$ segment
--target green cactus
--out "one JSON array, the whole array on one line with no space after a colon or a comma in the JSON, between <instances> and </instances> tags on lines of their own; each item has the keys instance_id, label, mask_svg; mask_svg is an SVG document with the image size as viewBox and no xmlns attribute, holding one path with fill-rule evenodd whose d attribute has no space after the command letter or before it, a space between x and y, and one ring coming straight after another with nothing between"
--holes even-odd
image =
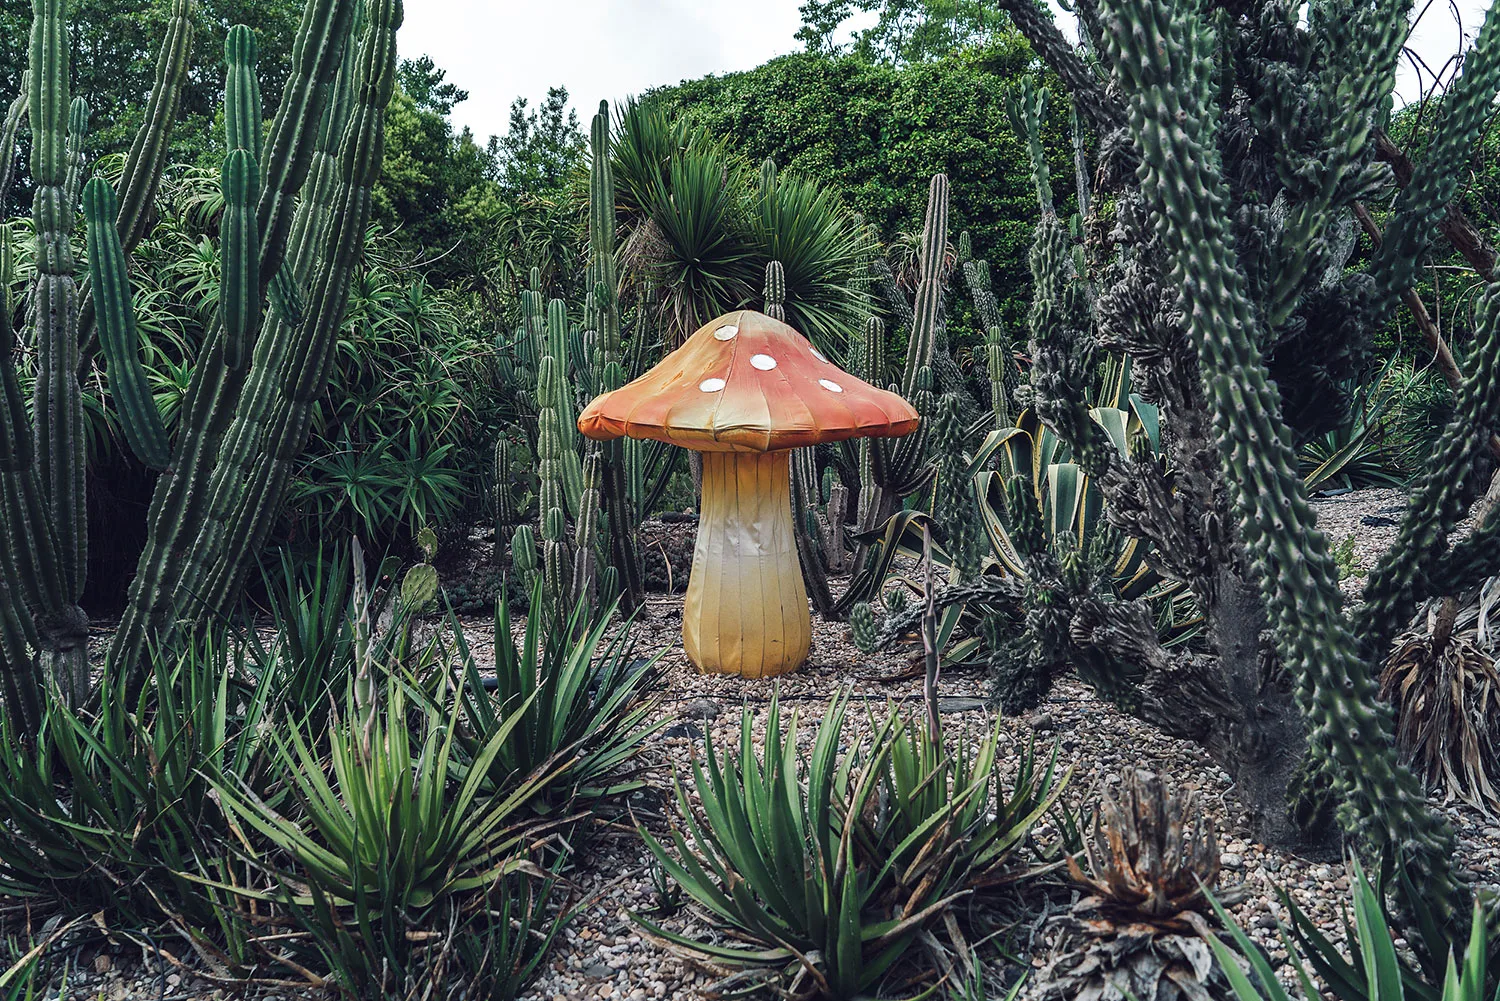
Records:
<instances>
[{"instance_id":1,"label":"green cactus","mask_svg":"<svg viewBox=\"0 0 1500 1001\"><path fill-rule=\"evenodd\" d=\"M850 612L849 619L852 642L860 651L871 654L876 650L878 642L878 632L875 614L869 602L861 602L855 603Z\"/></svg>"},{"instance_id":2,"label":"green cactus","mask_svg":"<svg viewBox=\"0 0 1500 1001\"><path fill-rule=\"evenodd\" d=\"M494 479L497 552L499 539L503 536L503 529L517 523L519 520L511 477L513 466L512 450L513 444L508 436L502 433L496 440L493 459L493 475Z\"/></svg>"},{"instance_id":3,"label":"green cactus","mask_svg":"<svg viewBox=\"0 0 1500 1001\"><path fill-rule=\"evenodd\" d=\"M277 513L308 430L312 409L325 383L370 210L370 189L379 170L384 112L394 85L394 34L402 16L398 0L367 3L359 48L344 59L355 6L327 0L309 0L294 48L294 64L260 161L261 187L255 215L259 235L257 296L264 296L287 260L308 289L304 322L292 327L280 309L266 313L248 365L235 369L226 364L227 331L221 322L212 329L182 408L182 427L168 472L157 484L146 546L110 655L138 676L145 644L168 637L182 619L218 613L231 603L251 559L259 550ZM248 123L230 123L231 135L248 135ZM236 105L230 105L225 118L237 119ZM342 146L342 156L319 154ZM343 65L345 85L334 85ZM320 174L308 180L315 160Z\"/></svg>"},{"instance_id":4,"label":"green cactus","mask_svg":"<svg viewBox=\"0 0 1500 1001\"><path fill-rule=\"evenodd\" d=\"M963 419L962 402L956 394L948 393L941 398L934 423L935 470L932 509L934 520L941 530L950 559L963 579L973 579L979 572L987 542L975 500L973 478L965 448L967 425Z\"/></svg>"},{"instance_id":5,"label":"green cactus","mask_svg":"<svg viewBox=\"0 0 1500 1001\"><path fill-rule=\"evenodd\" d=\"M0 597L0 640L12 653L23 640L73 699L82 698L89 682L86 618L78 607L86 561L83 418L79 372L97 333L128 442L145 462L167 466L152 504L147 544L110 656L136 681L147 642L166 640L180 621L213 617L232 597L248 554L255 554L279 507L280 493L263 490L237 454L220 454L226 439L254 452L270 441L286 448L306 426L306 407L275 424L273 438L235 422L237 404L268 408L265 379L252 370L253 398L240 393L266 287L278 281L278 313L295 313L296 289L278 280L294 217L339 220L327 238L333 260L302 262L316 277L309 322L253 341L256 358L276 356L311 385L324 370L368 213L369 186L378 167L380 119L394 74L394 29L400 18L398 3L371 3L360 91L342 175L326 170L335 205L303 188L321 125L343 137L344 120L324 121L356 5L327 0L308 2L270 143L263 151L253 38L243 27L230 31L225 115L230 153L226 163L222 309L197 360L171 454L142 375L125 262L148 228L191 49L194 8L191 0L173 0L157 63L155 85L125 165L118 201L104 180L84 181L85 104L69 100L68 34L63 0L35 0L26 98L13 103L0 130L0 190L9 184L15 129L23 109L31 118L37 274L31 312L37 364L32 425L20 396L8 337L0 360L0 501L6 566L27 566L20 589ZM70 236L81 186L91 272L80 291L74 272ZM229 531L211 513L236 510L225 498L253 499L254 516ZM227 556L238 559L236 570L225 574L218 604L206 600L208 571ZM297 333L320 338L317 354L287 344Z\"/></svg>"},{"instance_id":6,"label":"green cactus","mask_svg":"<svg viewBox=\"0 0 1500 1001\"><path fill-rule=\"evenodd\" d=\"M864 532L880 526L899 509L902 499L922 488L931 474L928 419L933 415L935 381L946 391L962 392L964 379L947 350L945 308L948 241L948 178L939 173L931 178L919 258L919 280L914 301L909 304L896 286L888 266L876 261L892 313L910 330L900 382L893 388L913 403L923 420L916 431L896 440L872 440L862 448L859 523ZM879 586L872 548L862 544L855 556L856 569L850 585L834 607L839 614L847 612L855 602L869 598ZM883 328L877 323L869 324L855 350L860 376L878 385L884 382Z\"/></svg>"},{"instance_id":7,"label":"green cactus","mask_svg":"<svg viewBox=\"0 0 1500 1001\"><path fill-rule=\"evenodd\" d=\"M256 75L257 46L254 33L242 25L230 29L225 42L226 77L225 96L226 145L229 150L221 169L221 188L225 206L220 228L220 318L224 328L224 364L233 371L243 368L249 361L254 338L260 327L259 237L256 207L259 197L259 155L261 146L259 81Z\"/></svg>"},{"instance_id":8,"label":"green cactus","mask_svg":"<svg viewBox=\"0 0 1500 1001\"><path fill-rule=\"evenodd\" d=\"M592 294L593 311L589 325L598 332L598 392L609 392L627 382L617 293L615 192L611 161L609 104L602 100L590 128L589 219L589 257L586 278ZM628 615L644 600L644 586L635 536L644 492L641 470L642 441L618 439L603 444L601 463L603 502L606 518L606 547L618 584L600 591L603 595L621 594L621 609Z\"/></svg>"},{"instance_id":9,"label":"green cactus","mask_svg":"<svg viewBox=\"0 0 1500 1001\"><path fill-rule=\"evenodd\" d=\"M438 541L436 535L430 527L424 526L418 532L416 540L422 559L407 570L402 579L399 592L402 607L419 614L429 612L436 606L440 588L439 575L433 563L438 550Z\"/></svg>"},{"instance_id":10,"label":"green cactus","mask_svg":"<svg viewBox=\"0 0 1500 1001\"><path fill-rule=\"evenodd\" d=\"M602 473L602 457L598 448L591 446L583 463L584 488L581 494L579 510L574 525L572 578L569 594L573 603L583 602L591 611L594 607L598 596L599 561L598 557L600 508Z\"/></svg>"},{"instance_id":11,"label":"green cactus","mask_svg":"<svg viewBox=\"0 0 1500 1001\"><path fill-rule=\"evenodd\" d=\"M1034 75L1026 74L1007 88L1005 96L1006 111L1014 133L1026 144L1033 180L1041 210L1045 214L1053 211L1053 195L1048 167L1040 134L1040 125L1047 113L1047 91L1039 85Z\"/></svg>"},{"instance_id":12,"label":"green cactus","mask_svg":"<svg viewBox=\"0 0 1500 1001\"><path fill-rule=\"evenodd\" d=\"M1003 428L1011 425L1015 416L1011 413L1010 398L1015 375L1014 348L1003 327L998 325L987 328L985 339L986 368L991 390L991 410L994 428Z\"/></svg>"},{"instance_id":13,"label":"green cactus","mask_svg":"<svg viewBox=\"0 0 1500 1001\"><path fill-rule=\"evenodd\" d=\"M1337 568L1307 500L1277 388L1269 380L1261 348L1268 328L1282 323L1296 308L1306 277L1324 254L1332 210L1357 195L1368 165L1367 136L1390 86L1406 22L1398 6L1315 9L1308 30L1319 43L1327 85L1303 91L1302 121L1314 113L1332 139L1316 160L1319 181L1287 214L1274 272L1265 279L1263 306L1258 306L1236 253L1229 187L1222 174L1215 102L1220 92L1218 41L1197 10L1159 0L1115 0L1109 6L1108 55L1127 101L1130 127L1141 155L1140 177L1158 237L1182 294L1182 322L1197 359L1223 451L1224 480L1248 554L1254 560L1280 663L1294 683L1297 701L1309 722L1309 752L1342 801L1341 820L1376 850L1398 851L1443 908L1461 912L1461 894L1450 873L1453 834L1428 806L1422 784L1396 759L1389 714L1379 703L1368 659L1341 608ZM1452 490L1436 487L1415 497L1397 558L1416 563L1429 555L1417 526L1441 521L1429 515ZM1493 382L1500 296L1486 298L1477 346L1483 378ZM1491 387L1470 397L1477 412L1495 413L1496 392ZM1492 45L1465 74L1483 75L1489 89ZM1272 106L1273 122L1290 123L1292 110Z\"/></svg>"},{"instance_id":14,"label":"green cactus","mask_svg":"<svg viewBox=\"0 0 1500 1001\"><path fill-rule=\"evenodd\" d=\"M512 535L510 546L511 564L528 593L532 592L538 565L535 532L529 524L524 523L517 526Z\"/></svg>"},{"instance_id":15,"label":"green cactus","mask_svg":"<svg viewBox=\"0 0 1500 1001\"><path fill-rule=\"evenodd\" d=\"M85 165L84 141L87 135L90 114L87 102L82 97L73 99L70 105L67 125L66 168L63 190L64 204L77 206Z\"/></svg>"},{"instance_id":16,"label":"green cactus","mask_svg":"<svg viewBox=\"0 0 1500 1001\"><path fill-rule=\"evenodd\" d=\"M37 371L33 393L34 429L21 425L5 429L12 437L32 436L25 468L7 476L7 526L16 565L35 567L36 582L25 587L27 600L38 621L43 673L57 683L71 701L85 698L90 681L86 650L88 619L77 605L83 590L87 553L85 494L85 432L79 372L78 297L71 243L76 205L67 199L70 152L76 157L82 136L68 137L69 85L69 52L64 0L34 0L31 38L28 110L30 118L36 277L32 293L30 339L37 350ZM74 125L82 124L86 115L74 115Z\"/></svg>"},{"instance_id":17,"label":"green cactus","mask_svg":"<svg viewBox=\"0 0 1500 1001\"><path fill-rule=\"evenodd\" d=\"M15 176L17 138L21 123L26 118L29 100L29 70L22 74L21 91L8 106L4 118L0 120L0 217L4 216L5 203Z\"/></svg>"},{"instance_id":18,"label":"green cactus","mask_svg":"<svg viewBox=\"0 0 1500 1001\"><path fill-rule=\"evenodd\" d=\"M98 335L107 365L112 397L118 411L127 443L142 462L155 469L164 469L170 458L170 443L153 398L140 357L140 341L136 326L132 292L127 281L125 256L114 223L118 210L113 189L102 177L94 177L83 189L83 212L86 224L90 283L99 306L96 315Z\"/></svg>"},{"instance_id":19,"label":"green cactus","mask_svg":"<svg viewBox=\"0 0 1500 1001\"><path fill-rule=\"evenodd\" d=\"M936 174L931 180L921 242L919 278L915 300L912 309L913 319L901 386L902 394L909 398L915 393L918 373L922 368L931 366L937 349L944 320L944 305L946 274L943 259L947 250L948 182L946 175Z\"/></svg>"},{"instance_id":20,"label":"green cactus","mask_svg":"<svg viewBox=\"0 0 1500 1001\"><path fill-rule=\"evenodd\" d=\"M767 263L764 276L763 293L764 311L766 315L784 323L786 319L785 301L786 289L784 270L780 261L772 260Z\"/></svg>"}]
</instances>

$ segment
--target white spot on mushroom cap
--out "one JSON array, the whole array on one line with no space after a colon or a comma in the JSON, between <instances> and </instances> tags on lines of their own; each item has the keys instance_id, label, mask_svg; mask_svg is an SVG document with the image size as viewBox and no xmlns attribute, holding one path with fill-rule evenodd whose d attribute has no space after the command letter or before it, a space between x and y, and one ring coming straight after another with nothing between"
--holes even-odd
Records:
<instances>
[{"instance_id":1,"label":"white spot on mushroom cap","mask_svg":"<svg viewBox=\"0 0 1500 1001\"><path fill-rule=\"evenodd\" d=\"M819 384L825 389L835 393L841 393L844 391L841 385L829 379L819 379Z\"/></svg>"},{"instance_id":2,"label":"white spot on mushroom cap","mask_svg":"<svg viewBox=\"0 0 1500 1001\"><path fill-rule=\"evenodd\" d=\"M734 338L738 334L738 329L737 325L727 324L716 329L713 333L714 338L720 341L727 341Z\"/></svg>"},{"instance_id":3,"label":"white spot on mushroom cap","mask_svg":"<svg viewBox=\"0 0 1500 1001\"><path fill-rule=\"evenodd\" d=\"M771 356L764 354L757 354L751 357L751 364L756 370L767 371L777 368L777 361Z\"/></svg>"},{"instance_id":4,"label":"white spot on mushroom cap","mask_svg":"<svg viewBox=\"0 0 1500 1001\"><path fill-rule=\"evenodd\" d=\"M724 379L715 377L706 379L699 383L699 387L700 391L707 393L717 392L725 389L726 383Z\"/></svg>"},{"instance_id":5,"label":"white spot on mushroom cap","mask_svg":"<svg viewBox=\"0 0 1500 1001\"><path fill-rule=\"evenodd\" d=\"M828 363L828 360L824 354L819 351L816 347L811 348L811 352L815 358L821 362Z\"/></svg>"}]
</instances>

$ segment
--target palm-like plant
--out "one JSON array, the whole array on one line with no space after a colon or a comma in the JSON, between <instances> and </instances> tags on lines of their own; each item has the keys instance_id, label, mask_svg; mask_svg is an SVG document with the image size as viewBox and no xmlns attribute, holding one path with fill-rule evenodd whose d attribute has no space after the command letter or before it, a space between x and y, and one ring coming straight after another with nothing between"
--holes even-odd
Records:
<instances>
[{"instance_id":1,"label":"palm-like plant","mask_svg":"<svg viewBox=\"0 0 1500 1001\"><path fill-rule=\"evenodd\" d=\"M778 175L772 160L762 163L759 185L748 196L746 237L762 274L768 261L780 262L784 279L786 321L816 344L846 348L852 331L860 330L869 312L865 292L869 279L868 262L874 243L866 229L839 203L832 191L810 178Z\"/></svg>"},{"instance_id":2,"label":"palm-like plant","mask_svg":"<svg viewBox=\"0 0 1500 1001\"><path fill-rule=\"evenodd\" d=\"M866 317L867 260L872 248L867 233L829 190L810 178L779 177L769 160L758 174L728 146L680 116L668 115L653 103L631 100L621 110L613 164L623 243L621 258L627 284L664 314L668 350L707 320L758 299L767 263L779 260L785 277L787 321L815 342L828 347L843 346Z\"/></svg>"}]
</instances>

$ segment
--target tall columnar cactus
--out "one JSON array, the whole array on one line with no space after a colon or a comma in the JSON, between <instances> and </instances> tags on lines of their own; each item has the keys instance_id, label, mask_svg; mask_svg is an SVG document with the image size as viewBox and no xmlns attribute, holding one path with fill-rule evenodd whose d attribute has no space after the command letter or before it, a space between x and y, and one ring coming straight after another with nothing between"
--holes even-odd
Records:
<instances>
[{"instance_id":1,"label":"tall columnar cactus","mask_svg":"<svg viewBox=\"0 0 1500 1001\"><path fill-rule=\"evenodd\" d=\"M573 563L570 592L574 602L582 602L587 608L594 608L600 597L599 551L599 527L602 472L602 458L596 443L592 443L583 463L583 490L581 494L579 511L575 520L573 544Z\"/></svg>"},{"instance_id":2,"label":"tall columnar cactus","mask_svg":"<svg viewBox=\"0 0 1500 1001\"><path fill-rule=\"evenodd\" d=\"M582 462L579 446L580 436L576 427L577 409L574 404L568 341L569 328L566 305L561 299L553 299L548 303L545 330L544 353L539 364L538 387L539 422L543 411L550 411L555 417L555 432L557 436L556 471L563 493L565 512L577 513L583 487ZM554 380L550 391L544 391L540 368L549 358L553 360Z\"/></svg>"},{"instance_id":3,"label":"tall columnar cactus","mask_svg":"<svg viewBox=\"0 0 1500 1001\"><path fill-rule=\"evenodd\" d=\"M22 121L26 118L29 100L29 71L23 73L20 93L16 95L8 106L4 118L0 120L0 215L4 215L5 203L14 179L17 160L17 137Z\"/></svg>"},{"instance_id":4,"label":"tall columnar cactus","mask_svg":"<svg viewBox=\"0 0 1500 1001\"><path fill-rule=\"evenodd\" d=\"M1339 789L1347 824L1377 847L1410 850L1412 863L1433 879L1450 880L1451 831L1428 807L1419 781L1396 761L1389 716L1377 703L1375 681L1340 606L1338 572L1306 497L1275 388L1268 382L1260 352L1262 318L1247 292L1226 213L1229 198L1214 134L1218 64L1215 38L1196 12L1155 0L1119 0L1111 6L1110 55L1128 96L1130 126L1142 155L1144 191L1158 210L1157 234L1182 281L1184 323L1197 352L1224 450L1228 485L1246 548L1256 558L1282 664L1294 680L1299 701L1312 724L1311 748ZM1357 50L1352 87L1340 81L1334 120L1351 123L1350 146L1362 139L1390 85L1405 25L1400 8L1362 8L1349 25L1326 26ZM1306 246L1324 226L1308 214L1330 208L1331 196L1319 195L1288 219L1288 264L1272 287L1272 301L1287 311L1303 265L1317 252ZM1358 149L1349 149L1346 158L1325 165L1332 178L1359 168ZM1500 333L1490 316L1485 333ZM1500 309L1500 300L1489 299L1486 309Z\"/></svg>"},{"instance_id":5,"label":"tall columnar cactus","mask_svg":"<svg viewBox=\"0 0 1500 1001\"><path fill-rule=\"evenodd\" d=\"M227 364L228 332L222 321L211 329L183 406L182 426L169 471L156 486L146 546L111 655L137 674L146 643L168 637L180 621L218 613L232 599L245 570L269 531L304 443L314 405L325 386L370 210L370 190L379 171L384 112L394 84L395 32L402 16L398 0L368 2L358 50L347 64L344 58L356 4L334 0L309 0L294 48L294 64L260 161L261 186L255 214L259 239L256 295L263 298L285 264L307 287L305 314L295 326L280 309L264 313L249 364L236 369ZM335 79L345 66L349 99L341 105ZM338 155L319 158L325 136ZM230 137L252 135L250 129L231 124ZM226 106L227 118L251 101ZM309 172L317 160L320 172L309 185Z\"/></svg>"},{"instance_id":6,"label":"tall columnar cactus","mask_svg":"<svg viewBox=\"0 0 1500 1001\"><path fill-rule=\"evenodd\" d=\"M21 576L26 603L36 619L42 668L71 699L82 699L90 682L86 648L88 621L78 604L83 589L87 555L84 467L85 432L79 380L78 293L70 244L77 205L68 198L69 152L77 154L83 137L68 138L67 129L69 102L69 52L64 0L35 0L31 38L28 106L32 138L33 216L36 276L30 306L31 338L38 355L33 397L34 428L13 405L6 408L14 471L6 473L6 531L15 566L36 568ZM82 125L87 115L77 114L73 124Z\"/></svg>"},{"instance_id":7,"label":"tall columnar cactus","mask_svg":"<svg viewBox=\"0 0 1500 1001\"><path fill-rule=\"evenodd\" d=\"M932 366L945 320L946 269L944 259L947 251L948 181L946 175L938 174L931 179L920 248L920 269L915 300L913 304L910 336L901 385L902 395L909 397L916 391L917 374L921 368Z\"/></svg>"},{"instance_id":8,"label":"tall columnar cactus","mask_svg":"<svg viewBox=\"0 0 1500 1001\"><path fill-rule=\"evenodd\" d=\"M538 417L537 450L539 486L538 501L541 530L544 583L543 596L549 608L556 610L569 603L564 568L572 565L567 553L565 466L563 436L559 411L555 401L564 391L558 371L558 359L549 353L541 358L538 370Z\"/></svg>"},{"instance_id":9,"label":"tall columnar cactus","mask_svg":"<svg viewBox=\"0 0 1500 1001\"><path fill-rule=\"evenodd\" d=\"M226 145L229 150L221 169L221 190L225 205L220 227L220 318L224 328L224 364L235 371L247 365L260 322L259 237L256 207L260 194L261 108L258 78L256 74L257 48L254 33L241 24L230 29L225 42L226 79L225 94Z\"/></svg>"},{"instance_id":10,"label":"tall columnar cactus","mask_svg":"<svg viewBox=\"0 0 1500 1001\"><path fill-rule=\"evenodd\" d=\"M140 461L155 469L164 469L170 457L170 443L152 395L141 358L132 295L127 279L125 255L114 222L118 210L114 191L106 180L95 176L83 189L83 213L86 220L90 283L96 303L96 327L105 359L111 392L127 442Z\"/></svg>"},{"instance_id":11,"label":"tall columnar cactus","mask_svg":"<svg viewBox=\"0 0 1500 1001\"><path fill-rule=\"evenodd\" d=\"M602 100L590 128L589 214L588 219L589 253L586 277L592 310L586 324L598 334L597 392L609 392L622 386L627 380L617 289L615 196L610 147L611 139L608 102ZM601 455L601 491L606 523L603 527L609 563L618 578L622 610L629 613L644 600L644 585L638 552L636 528L644 512L632 507L631 498L640 498L644 489L637 476L634 490L632 468L639 475L646 443L631 439L620 439L604 443Z\"/></svg>"},{"instance_id":12,"label":"tall columnar cactus","mask_svg":"<svg viewBox=\"0 0 1500 1001\"><path fill-rule=\"evenodd\" d=\"M304 309L293 312L279 307L263 314L262 335L257 339L232 418L220 446L217 464L201 474L209 477L211 497L205 526L192 570L203 609L227 613L245 569L263 547L272 523L264 514L268 496L285 488L286 468L265 455L262 447L280 395L280 382L291 348L291 334L306 318ZM296 289L310 287L333 246L335 214L346 204L340 150L353 113L359 46L344 44L335 77L326 94L318 120L311 124L312 153L282 262L271 282L273 304L275 284L282 281ZM338 27L330 21L308 23L304 26L321 32ZM321 73L321 60L312 71ZM237 371L225 368L226 378ZM344 29L353 34L353 22Z\"/></svg>"},{"instance_id":13,"label":"tall columnar cactus","mask_svg":"<svg viewBox=\"0 0 1500 1001\"><path fill-rule=\"evenodd\" d=\"M766 264L763 290L764 310L765 314L781 322L786 322L785 298L786 290L784 269L780 261L772 260Z\"/></svg>"},{"instance_id":14,"label":"tall columnar cactus","mask_svg":"<svg viewBox=\"0 0 1500 1001\"><path fill-rule=\"evenodd\" d=\"M507 434L503 433L497 439L494 449L493 462L496 554L500 553L505 530L519 521L512 482L513 462L513 443Z\"/></svg>"},{"instance_id":15,"label":"tall columnar cactus","mask_svg":"<svg viewBox=\"0 0 1500 1001\"><path fill-rule=\"evenodd\" d=\"M1041 211L1045 214L1053 211L1053 194L1050 181L1050 176L1040 132L1040 125L1047 113L1047 91L1038 85L1034 75L1026 74L1008 87L1005 96L1006 110L1014 133L1026 143L1031 172Z\"/></svg>"},{"instance_id":16,"label":"tall columnar cactus","mask_svg":"<svg viewBox=\"0 0 1500 1001\"><path fill-rule=\"evenodd\" d=\"M221 229L223 282L220 309L197 361L170 457L143 380L124 261L147 230L191 47L192 0L174 0L142 124L127 159L118 199L102 179L84 185L83 132L87 109L77 102L69 110L67 30L63 0L36 0L25 107L32 118L37 277L32 315L38 362L31 427L18 393L10 351L0 355L3 550L8 565L30 568L0 614L0 640L10 641L29 618L37 628L29 643L76 698L88 682L87 621L77 606L86 562L80 364L97 331L128 442L148 464L167 464L151 506L148 540L110 656L136 679L147 643L168 639L178 624L222 612L278 510L286 477L265 476L267 457L283 473L298 456L312 405L323 384L368 215L370 187L379 168L381 122L394 78L394 31L400 20L399 2L371 2L359 60L343 58L357 3L347 0L309 0L293 50L294 59L268 145L263 143L252 34L240 27L227 40L225 216ZM81 185L92 269L81 302L68 240ZM356 99L340 107L333 76L345 62ZM333 135L316 186L303 187L324 135ZM15 104L0 133L8 179ZM311 286L307 317L292 308L301 281ZM261 304L273 284L278 310L262 315ZM295 237L292 268L285 265L289 233Z\"/></svg>"},{"instance_id":17,"label":"tall columnar cactus","mask_svg":"<svg viewBox=\"0 0 1500 1001\"><path fill-rule=\"evenodd\" d=\"M886 299L896 319L910 328L900 382L893 387L914 404L924 420L916 432L895 440L870 440L861 457L860 529L868 532L883 523L900 507L901 500L921 488L931 476L928 421L933 415L931 390L936 380L946 390L962 392L963 379L946 348L945 319L948 239L948 178L940 173L931 178L921 242L918 283L914 301L908 305L885 265L877 263L877 271L883 271ZM878 386L884 384L884 327L872 323L864 332L856 351L860 375ZM874 574L871 548L862 545L856 556L856 571L849 587L835 606L840 613L847 612L856 602L868 598L879 583Z\"/></svg>"},{"instance_id":18,"label":"tall columnar cactus","mask_svg":"<svg viewBox=\"0 0 1500 1001\"><path fill-rule=\"evenodd\" d=\"M842 557L826 550L825 543L830 537L819 514L820 490L815 447L793 449L790 467L794 535L804 582L815 609L826 618L835 615L835 604L828 582L828 572ZM784 323L786 318L785 301L786 290L784 270L780 261L773 260L766 264L763 286L763 313ZM774 184L774 163L768 159L762 166L763 184Z\"/></svg>"},{"instance_id":19,"label":"tall columnar cactus","mask_svg":"<svg viewBox=\"0 0 1500 1001\"><path fill-rule=\"evenodd\" d=\"M939 401L933 432L935 462L932 510L934 520L941 530L951 562L965 579L971 579L978 574L986 545L984 531L975 500L973 481L965 448L967 425L963 418L963 404L956 394L948 393Z\"/></svg>"}]
</instances>

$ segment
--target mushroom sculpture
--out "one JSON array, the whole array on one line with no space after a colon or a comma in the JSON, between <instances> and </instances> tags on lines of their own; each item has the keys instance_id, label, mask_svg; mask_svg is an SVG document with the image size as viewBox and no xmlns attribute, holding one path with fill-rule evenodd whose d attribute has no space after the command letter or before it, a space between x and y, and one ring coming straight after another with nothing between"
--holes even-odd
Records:
<instances>
[{"instance_id":1,"label":"mushroom sculpture","mask_svg":"<svg viewBox=\"0 0 1500 1001\"><path fill-rule=\"evenodd\" d=\"M794 670L806 659L811 639L811 618L796 548L790 502L788 449L863 436L900 436L915 430L920 418L898 395L872 386L838 369L793 327L758 312L742 311L724 315L702 327L645 375L592 401L577 420L580 431L589 438L607 440L623 436L660 440L703 453L701 510L692 568L682 615L685 653L700 671L766 678Z\"/></svg>"}]
</instances>

